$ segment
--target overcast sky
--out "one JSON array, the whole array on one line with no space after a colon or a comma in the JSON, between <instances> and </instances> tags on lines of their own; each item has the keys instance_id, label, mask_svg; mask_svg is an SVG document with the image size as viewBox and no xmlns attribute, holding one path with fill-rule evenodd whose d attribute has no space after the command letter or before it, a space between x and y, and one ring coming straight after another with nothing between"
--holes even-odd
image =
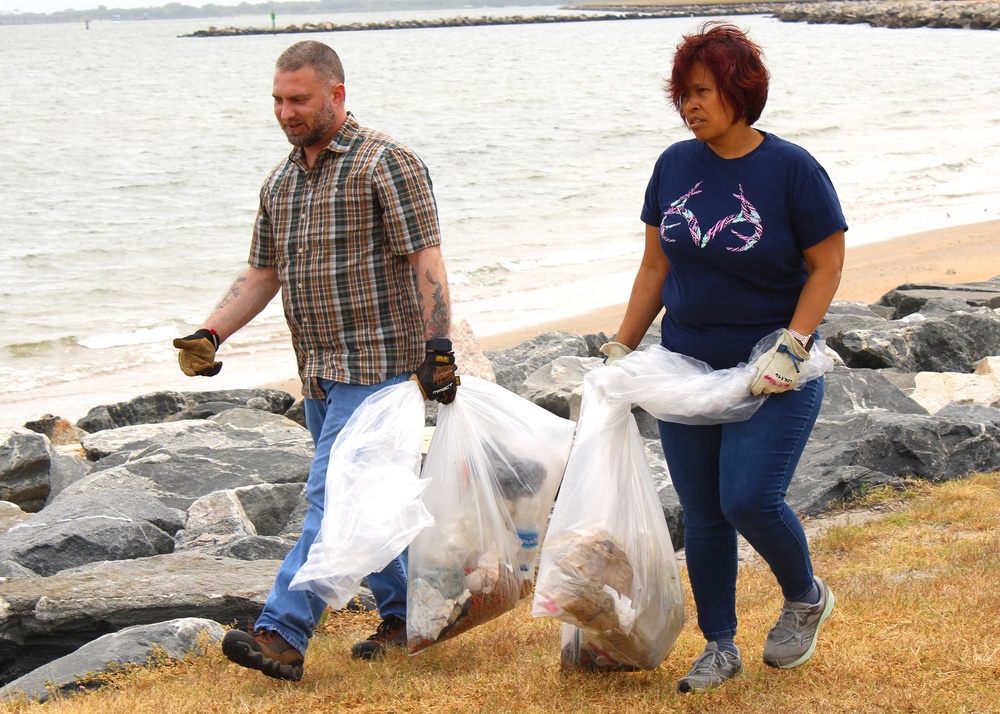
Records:
<instances>
[{"instance_id":1,"label":"overcast sky","mask_svg":"<svg viewBox=\"0 0 1000 714\"><path fill-rule=\"evenodd\" d=\"M49 13L72 9L77 10L88 10L95 9L100 5L104 5L109 8L118 8L127 9L132 8L161 6L169 3L162 0L0 0L0 13L22 12ZM208 4L209 0L176 0L182 4L198 7ZM211 0L212 4L223 6L237 5L244 0Z\"/></svg>"}]
</instances>

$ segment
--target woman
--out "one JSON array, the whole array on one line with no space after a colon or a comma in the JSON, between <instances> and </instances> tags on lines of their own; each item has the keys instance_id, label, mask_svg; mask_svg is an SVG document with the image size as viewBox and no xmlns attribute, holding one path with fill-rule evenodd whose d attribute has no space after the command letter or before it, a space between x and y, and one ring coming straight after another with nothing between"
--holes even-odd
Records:
<instances>
[{"instance_id":1,"label":"woman","mask_svg":"<svg viewBox=\"0 0 1000 714\"><path fill-rule=\"evenodd\" d=\"M616 341L601 348L611 361L635 348L663 307L662 346L722 369L748 362L756 342L777 334L766 353L753 363L758 370L751 392L771 395L750 420L702 427L660 422L661 440L672 480L683 507L688 571L706 648L678 684L682 693L713 686L742 673L741 653L734 641L736 632L737 533L741 533L771 567L786 601L764 647L765 664L788 669L806 662L815 650L818 628L833 610L834 598L827 585L813 574L807 541L800 523L785 501L787 488L819 412L823 390L822 377L796 387L799 366L809 355L812 339L838 288L843 263L845 222L835 190L822 167L804 149L752 127L766 103L769 77L760 48L732 24L710 23L678 45L666 92L695 138L670 146L658 159L646 193L641 219L647 224L644 253Z\"/></svg>"}]
</instances>

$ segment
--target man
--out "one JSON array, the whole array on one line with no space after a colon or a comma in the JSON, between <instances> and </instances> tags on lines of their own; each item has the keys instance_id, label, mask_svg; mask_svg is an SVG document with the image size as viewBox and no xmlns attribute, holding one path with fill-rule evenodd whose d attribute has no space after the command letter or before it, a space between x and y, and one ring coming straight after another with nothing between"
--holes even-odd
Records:
<instances>
[{"instance_id":1,"label":"man","mask_svg":"<svg viewBox=\"0 0 1000 714\"><path fill-rule=\"evenodd\" d=\"M435 201L426 167L415 154L386 135L361 126L345 107L344 72L338 55L322 42L304 41L289 47L277 60L273 85L274 113L294 150L272 170L262 188L247 270L240 275L200 330L174 342L184 374L214 376L223 364L214 359L218 346L257 315L280 290L302 381L307 425L317 447L305 489L309 506L299 541L283 562L253 633L230 630L223 641L223 651L230 660L275 678L297 681L302 675L305 649L326 604L312 592L288 590L288 584L304 562L321 525L329 451L342 427L365 398L380 389L413 377L426 397L446 404L453 400L458 382L449 338L450 304ZM352 656L369 659L406 642L406 553L367 579L383 621L374 635L352 647Z\"/></svg>"}]
</instances>

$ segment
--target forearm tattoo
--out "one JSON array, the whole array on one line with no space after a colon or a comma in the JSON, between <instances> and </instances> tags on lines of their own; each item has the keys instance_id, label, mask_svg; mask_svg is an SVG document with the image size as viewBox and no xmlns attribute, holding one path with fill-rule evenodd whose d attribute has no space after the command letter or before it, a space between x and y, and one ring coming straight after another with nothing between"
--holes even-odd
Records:
<instances>
[{"instance_id":1,"label":"forearm tattoo","mask_svg":"<svg viewBox=\"0 0 1000 714\"><path fill-rule=\"evenodd\" d=\"M246 278L240 275L234 282L226 294L222 298L215 309L221 309L240 296L241 292L240 283L245 282Z\"/></svg>"},{"instance_id":2,"label":"forearm tattoo","mask_svg":"<svg viewBox=\"0 0 1000 714\"><path fill-rule=\"evenodd\" d=\"M425 279L428 285L432 287L429 306L423 305L427 299L422 290L418 290L418 297L423 308L425 319L425 333L429 340L436 337L448 337L450 325L450 311L444 283L435 279L429 268L425 273ZM427 307L429 307L429 317Z\"/></svg>"}]
</instances>

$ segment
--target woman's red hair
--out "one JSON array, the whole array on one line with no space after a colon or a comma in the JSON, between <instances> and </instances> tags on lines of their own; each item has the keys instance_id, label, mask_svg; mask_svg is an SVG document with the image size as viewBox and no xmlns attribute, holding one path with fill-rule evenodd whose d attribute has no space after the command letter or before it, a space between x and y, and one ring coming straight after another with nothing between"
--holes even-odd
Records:
<instances>
[{"instance_id":1,"label":"woman's red hair","mask_svg":"<svg viewBox=\"0 0 1000 714\"><path fill-rule=\"evenodd\" d=\"M666 91L672 103L682 115L681 98L687 90L688 78L695 64L701 63L713 74L720 94L734 114L734 120L745 118L749 125L754 124L760 116L766 103L768 91L769 73L763 62L763 53L760 47L748 38L744 32L732 24L714 21L704 24L698 34L685 35L677 47L670 79L666 83Z\"/></svg>"}]
</instances>

